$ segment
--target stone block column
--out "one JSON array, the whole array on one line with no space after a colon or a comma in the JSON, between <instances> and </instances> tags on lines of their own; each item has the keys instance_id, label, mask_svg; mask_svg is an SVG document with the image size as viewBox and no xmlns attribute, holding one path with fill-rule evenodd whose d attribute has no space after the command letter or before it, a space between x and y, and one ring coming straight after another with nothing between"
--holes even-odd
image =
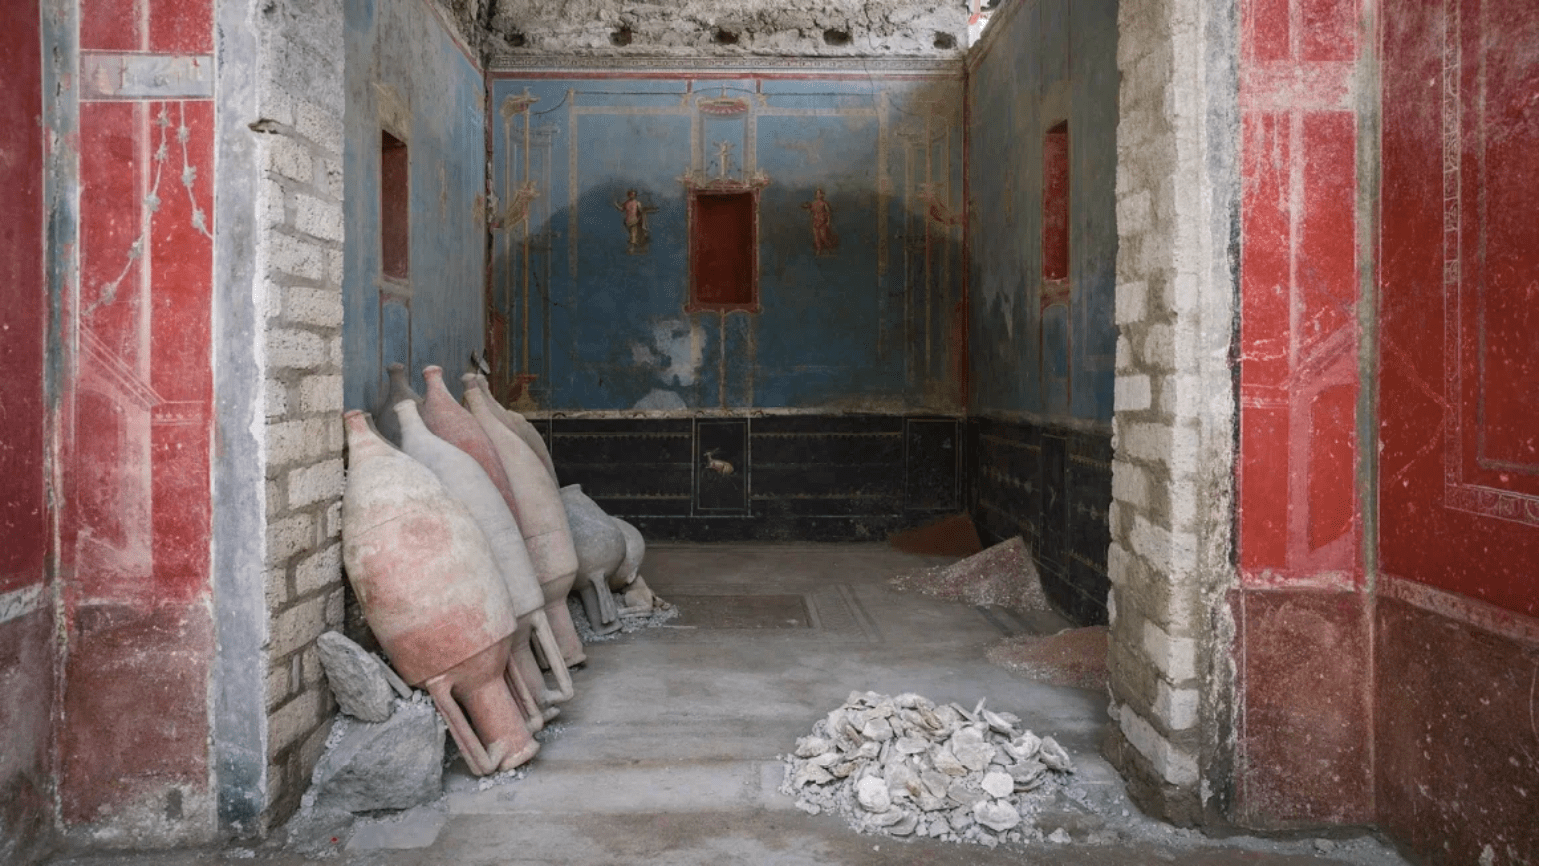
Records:
<instances>
[{"instance_id":1,"label":"stone block column","mask_svg":"<svg viewBox=\"0 0 1542 866\"><path fill-rule=\"evenodd\" d=\"M269 620L265 698L268 715L268 820L279 821L296 807L324 743L335 706L322 674L314 639L343 620L340 524L344 473L342 411L343 151L343 34L341 9L322 4L292 2L267 6L264 58L271 63L259 87L259 117L253 122L261 178L256 202L259 231L256 279L263 310L267 362L264 395L266 478L266 597Z\"/></svg>"},{"instance_id":2,"label":"stone block column","mask_svg":"<svg viewBox=\"0 0 1542 866\"><path fill-rule=\"evenodd\" d=\"M1134 0L1120 4L1118 64L1121 74L1116 193L1119 242L1115 316L1118 325L1110 550L1110 730L1104 750L1125 775L1134 798L1147 810L1180 824L1199 824L1225 811L1230 783L1231 623L1225 592L1236 582L1231 561L1235 395L1232 360L1235 328L1236 108L1234 11L1231 4L1209 0Z\"/></svg>"},{"instance_id":3,"label":"stone block column","mask_svg":"<svg viewBox=\"0 0 1542 866\"><path fill-rule=\"evenodd\" d=\"M215 551L220 648L215 734L223 830L240 835L261 834L294 812L321 750L335 709L314 648L315 638L343 620L340 525L343 479L342 364L344 29L342 4L293 0L228 0L219 4L220 40L218 274L218 413L222 447L217 458Z\"/></svg>"}]
</instances>

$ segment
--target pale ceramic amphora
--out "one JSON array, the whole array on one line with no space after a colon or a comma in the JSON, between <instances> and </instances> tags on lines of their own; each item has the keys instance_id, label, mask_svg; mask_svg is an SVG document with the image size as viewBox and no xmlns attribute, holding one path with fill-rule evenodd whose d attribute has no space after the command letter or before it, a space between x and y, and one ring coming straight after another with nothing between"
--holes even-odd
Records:
<instances>
[{"instance_id":1,"label":"pale ceramic amphora","mask_svg":"<svg viewBox=\"0 0 1542 866\"><path fill-rule=\"evenodd\" d=\"M549 449L537 430L519 413L508 409L496 400L491 393L486 377L476 371L463 375L462 380L468 390L474 386L482 393L492 413L496 417L530 447L542 461L553 481L557 482L557 475Z\"/></svg>"},{"instance_id":2,"label":"pale ceramic amphora","mask_svg":"<svg viewBox=\"0 0 1542 866\"><path fill-rule=\"evenodd\" d=\"M534 452L492 414L483 394L477 388L468 388L464 394L470 414L481 427L491 443L511 484L516 501L515 516L523 534L527 551L546 600L545 610L561 650L561 661L569 666L583 662L586 657L566 605L566 597L577 575L578 563L562 503L556 485Z\"/></svg>"},{"instance_id":3,"label":"pale ceramic amphora","mask_svg":"<svg viewBox=\"0 0 1542 866\"><path fill-rule=\"evenodd\" d=\"M403 400L412 400L421 408L424 399L414 391L409 383L406 367L400 363L393 363L387 366L389 381L386 395L374 412L374 419L378 432L392 443L399 446L401 442L401 431L396 414L392 407Z\"/></svg>"},{"instance_id":4,"label":"pale ceramic amphora","mask_svg":"<svg viewBox=\"0 0 1542 866\"><path fill-rule=\"evenodd\" d=\"M582 492L580 485L574 484L563 487L560 492L578 559L578 579L574 588L579 594L592 628L598 634L606 634L621 629L619 613L608 583L609 576L619 568L624 560L626 551L625 537L612 519L591 499Z\"/></svg>"},{"instance_id":5,"label":"pale ceramic amphora","mask_svg":"<svg viewBox=\"0 0 1542 866\"><path fill-rule=\"evenodd\" d=\"M554 705L573 697L572 681L565 667L559 666L554 672L557 682L555 689L549 688L532 653L531 640L538 641L549 656L561 653L544 609L545 601L516 520L489 477L472 457L429 431L418 414L417 404L407 398L394 406L393 414L398 415L403 451L432 470L452 495L472 513L489 545L495 563L505 579L518 622L510 666L511 684L520 698L533 732L558 713Z\"/></svg>"},{"instance_id":6,"label":"pale ceramic amphora","mask_svg":"<svg viewBox=\"0 0 1542 866\"><path fill-rule=\"evenodd\" d=\"M646 544L641 532L629 522L612 516L613 520L624 536L626 544L626 554L621 564L610 576L608 581L611 591L623 594L623 605L618 612L622 617L650 613L656 605L656 598L640 573L640 567L646 553Z\"/></svg>"},{"instance_id":7,"label":"pale ceramic amphora","mask_svg":"<svg viewBox=\"0 0 1542 866\"><path fill-rule=\"evenodd\" d=\"M518 625L506 582L495 565L488 544L470 511L456 501L428 468L395 449L373 430L365 413L356 410L345 413L349 463L342 507L343 558L346 572L372 631L403 680L428 690L472 771L480 775L520 766L540 750L504 676Z\"/></svg>"}]
</instances>

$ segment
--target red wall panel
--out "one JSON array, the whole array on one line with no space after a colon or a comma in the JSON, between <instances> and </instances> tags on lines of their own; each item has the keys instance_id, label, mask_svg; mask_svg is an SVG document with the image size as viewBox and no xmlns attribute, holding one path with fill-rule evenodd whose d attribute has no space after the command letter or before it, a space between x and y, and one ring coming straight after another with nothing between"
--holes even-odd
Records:
<instances>
[{"instance_id":1,"label":"red wall panel","mask_svg":"<svg viewBox=\"0 0 1542 866\"><path fill-rule=\"evenodd\" d=\"M211 0L82 0L80 47L101 52L82 59L100 69L121 68L121 76L93 77L79 102L78 156L80 184L78 248L50 251L62 260L79 257L79 308L66 310L67 380L61 386L60 472L65 654L59 750L58 801L65 824L109 824L149 809L173 822L205 816L181 811L185 796L203 797L208 781L209 675L215 652L209 594L214 128L211 76L160 76L162 67L208 69L213 60Z\"/></svg>"},{"instance_id":2,"label":"red wall panel","mask_svg":"<svg viewBox=\"0 0 1542 866\"><path fill-rule=\"evenodd\" d=\"M189 53L206 54L212 52L212 12L213 0L138 0L148 5L149 29L148 50L158 53Z\"/></svg>"},{"instance_id":3,"label":"red wall panel","mask_svg":"<svg viewBox=\"0 0 1542 866\"><path fill-rule=\"evenodd\" d=\"M1534 616L1537 611L1537 12L1535 4L1519 0L1400 0L1387 6L1383 80L1383 216L1380 327L1381 563L1386 572Z\"/></svg>"},{"instance_id":4,"label":"red wall panel","mask_svg":"<svg viewBox=\"0 0 1542 866\"><path fill-rule=\"evenodd\" d=\"M143 49L145 0L80 0L80 47L84 50L103 50L126 51Z\"/></svg>"},{"instance_id":5,"label":"red wall panel","mask_svg":"<svg viewBox=\"0 0 1542 866\"><path fill-rule=\"evenodd\" d=\"M0 623L0 820L0 847L27 861L33 844L46 834L51 806L51 719L54 712L54 621L47 584L48 510L45 488L46 402L44 388L47 293L44 268L43 136L39 121L42 110L42 65L39 7L35 0L13 0L0 5L0 123L7 132L0 138L0 279L0 367L6 378L0 401L0 575L0 596L8 615Z\"/></svg>"},{"instance_id":6,"label":"red wall panel","mask_svg":"<svg viewBox=\"0 0 1542 866\"><path fill-rule=\"evenodd\" d=\"M1241 124L1240 451L1238 458L1238 562L1242 589L1235 595L1238 727L1237 817L1252 826L1279 828L1369 820L1375 811L1372 769L1371 634L1361 559L1360 442L1359 429L1360 263L1370 239L1359 237L1358 118L1353 97L1360 46L1359 3L1348 0L1246 0L1242 6L1242 56L1239 63Z\"/></svg>"},{"instance_id":7,"label":"red wall panel","mask_svg":"<svg viewBox=\"0 0 1542 866\"><path fill-rule=\"evenodd\" d=\"M1346 588L1360 585L1357 406L1358 394L1358 263L1362 241L1357 236L1357 118L1350 98L1358 36L1357 5L1343 0L1251 0L1243 5L1240 107L1242 111L1241 406L1239 472L1239 558L1244 586L1332 586Z\"/></svg>"},{"instance_id":8,"label":"red wall panel","mask_svg":"<svg viewBox=\"0 0 1542 866\"><path fill-rule=\"evenodd\" d=\"M5 286L5 302L0 304L0 366L7 378L4 394L4 434L0 438L0 538L0 594L42 581L46 547L44 481L44 331L46 300L43 265L43 140L37 123L43 103L38 9L36 2L0 3L0 66L4 71L5 88L0 88L0 121L8 132L0 143L0 244L0 286Z\"/></svg>"},{"instance_id":9,"label":"red wall panel","mask_svg":"<svg viewBox=\"0 0 1542 866\"><path fill-rule=\"evenodd\" d=\"M1042 275L1045 280L1063 280L1069 277L1070 208L1071 192L1070 146L1068 124L1062 121L1043 135L1042 172Z\"/></svg>"},{"instance_id":10,"label":"red wall panel","mask_svg":"<svg viewBox=\"0 0 1542 866\"><path fill-rule=\"evenodd\" d=\"M731 194L697 194L692 197L691 276L693 291L690 306L715 308L752 307L757 303L756 242L756 196L747 192Z\"/></svg>"}]
</instances>

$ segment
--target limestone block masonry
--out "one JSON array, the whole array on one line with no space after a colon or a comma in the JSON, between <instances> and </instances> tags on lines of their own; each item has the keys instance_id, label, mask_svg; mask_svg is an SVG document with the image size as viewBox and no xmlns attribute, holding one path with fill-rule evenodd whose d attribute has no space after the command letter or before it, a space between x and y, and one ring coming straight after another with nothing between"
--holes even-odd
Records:
<instances>
[{"instance_id":1,"label":"limestone block masonry","mask_svg":"<svg viewBox=\"0 0 1542 866\"><path fill-rule=\"evenodd\" d=\"M266 647L267 799L264 824L279 822L294 810L323 747L335 705L324 679L315 639L343 622L340 522L344 473L342 411L343 149L343 18L340 6L293 1L264 6L269 28L260 50L265 62L257 93L259 117L250 127L257 138L256 241L255 290L266 351L264 449L267 530L265 559L268 636Z\"/></svg>"},{"instance_id":2,"label":"limestone block masonry","mask_svg":"<svg viewBox=\"0 0 1542 866\"><path fill-rule=\"evenodd\" d=\"M1231 739L1231 621L1225 591L1236 582L1231 562L1235 393L1231 360L1234 341L1236 178L1235 14L1228 3L1129 0L1120 4L1118 66L1121 74L1116 191L1119 242L1115 317L1120 332L1116 352L1113 482L1108 560L1112 721L1104 750L1127 778L1131 794L1144 808L1182 825L1224 821L1229 802Z\"/></svg>"}]
</instances>

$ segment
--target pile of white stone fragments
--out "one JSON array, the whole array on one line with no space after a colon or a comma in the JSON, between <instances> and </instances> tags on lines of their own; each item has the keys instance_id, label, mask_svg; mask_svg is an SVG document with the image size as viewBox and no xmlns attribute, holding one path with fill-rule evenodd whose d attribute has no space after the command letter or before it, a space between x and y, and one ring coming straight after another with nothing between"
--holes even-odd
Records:
<instances>
[{"instance_id":1,"label":"pile of white stone fragments","mask_svg":"<svg viewBox=\"0 0 1542 866\"><path fill-rule=\"evenodd\" d=\"M855 829L901 837L925 837L989 845L1038 839L1040 831L1024 823L1044 797L1075 773L1069 754L1051 736L1040 737L1022 727L1016 715L987 711L983 698L972 711L957 703L937 704L912 692L889 697L871 691L850 693L846 703L815 723L810 735L799 739L794 754L783 757L787 766L781 791L796 798L798 807L811 814L827 812L843 815Z\"/></svg>"}]
</instances>

